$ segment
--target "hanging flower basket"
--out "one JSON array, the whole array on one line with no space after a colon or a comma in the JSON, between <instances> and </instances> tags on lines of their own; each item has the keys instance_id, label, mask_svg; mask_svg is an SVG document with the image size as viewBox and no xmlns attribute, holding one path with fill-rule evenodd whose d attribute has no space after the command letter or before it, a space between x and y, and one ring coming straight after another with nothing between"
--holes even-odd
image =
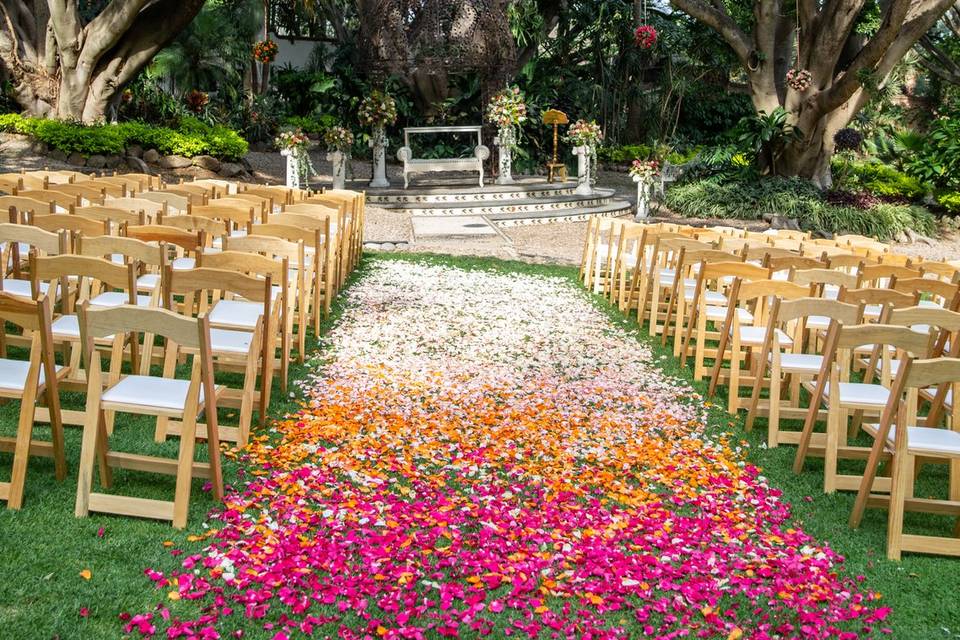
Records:
<instances>
[{"instance_id":1,"label":"hanging flower basket","mask_svg":"<svg viewBox=\"0 0 960 640\"><path fill-rule=\"evenodd\" d=\"M643 49L650 49L657 43L658 34L655 28L650 25L641 25L634 31L635 45Z\"/></svg>"},{"instance_id":2,"label":"hanging flower basket","mask_svg":"<svg viewBox=\"0 0 960 640\"><path fill-rule=\"evenodd\" d=\"M255 59L259 62L265 64L269 64L273 62L277 55L279 50L277 43L268 38L268 39L257 42L253 48L253 54Z\"/></svg>"},{"instance_id":3,"label":"hanging flower basket","mask_svg":"<svg viewBox=\"0 0 960 640\"><path fill-rule=\"evenodd\" d=\"M812 75L808 70L802 69L790 69L786 75L786 79L789 86L797 92L803 92L811 87L813 79Z\"/></svg>"}]
</instances>

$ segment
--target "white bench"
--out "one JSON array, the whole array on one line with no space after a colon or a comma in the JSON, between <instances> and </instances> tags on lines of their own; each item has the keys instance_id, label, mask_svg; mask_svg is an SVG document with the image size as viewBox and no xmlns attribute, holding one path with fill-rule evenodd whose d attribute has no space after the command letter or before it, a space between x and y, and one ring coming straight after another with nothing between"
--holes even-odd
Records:
<instances>
[{"instance_id":1,"label":"white bench","mask_svg":"<svg viewBox=\"0 0 960 640\"><path fill-rule=\"evenodd\" d=\"M410 174L422 173L456 171L477 171L479 175L479 186L483 188L483 162L489 158L490 152L488 148L482 144L481 126L450 126L446 127L410 127L404 129L404 146L397 151L397 158L403 163L404 189L408 188ZM410 134L425 134L428 133L465 133L476 134L477 143L473 151L473 157L461 158L442 158L432 159L414 158L409 140Z\"/></svg>"}]
</instances>

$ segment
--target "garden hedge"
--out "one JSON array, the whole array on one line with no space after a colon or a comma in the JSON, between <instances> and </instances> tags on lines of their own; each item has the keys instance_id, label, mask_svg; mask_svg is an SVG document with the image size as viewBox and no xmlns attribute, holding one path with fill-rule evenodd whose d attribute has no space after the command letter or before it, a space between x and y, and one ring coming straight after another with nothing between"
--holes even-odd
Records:
<instances>
[{"instance_id":1,"label":"garden hedge","mask_svg":"<svg viewBox=\"0 0 960 640\"><path fill-rule=\"evenodd\" d=\"M778 177L738 179L725 176L714 176L673 185L666 193L666 205L677 214L688 217L707 218L759 220L766 214L773 214L797 219L803 229L824 231L832 233L855 233L889 240L908 229L930 236L936 232L936 219L925 207L909 204L881 203L865 208L830 204L813 184L803 179Z\"/></svg>"},{"instance_id":2,"label":"garden hedge","mask_svg":"<svg viewBox=\"0 0 960 640\"><path fill-rule=\"evenodd\" d=\"M208 125L193 118L184 118L177 129L150 125L140 122L127 122L116 124L85 125L71 122L26 117L13 113L0 115L0 131L28 135L46 144L51 148L68 154L77 153L85 156L96 155L122 155L129 146L138 145L146 149L155 149L163 155L178 155L186 157L209 155L224 160L235 161L245 156L248 150L248 143L233 130L220 125Z\"/></svg>"}]
</instances>

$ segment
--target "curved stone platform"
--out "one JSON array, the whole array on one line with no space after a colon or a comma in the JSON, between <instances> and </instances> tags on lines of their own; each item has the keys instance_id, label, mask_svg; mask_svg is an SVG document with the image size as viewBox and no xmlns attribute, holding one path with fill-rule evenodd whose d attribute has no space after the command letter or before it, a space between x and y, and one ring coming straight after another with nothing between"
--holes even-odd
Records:
<instances>
[{"instance_id":1,"label":"curved stone platform","mask_svg":"<svg viewBox=\"0 0 960 640\"><path fill-rule=\"evenodd\" d=\"M439 180L419 180L408 189L392 187L387 189L372 189L364 185L350 185L366 191L368 204L386 209L403 211L415 217L450 216L482 216L491 223L502 226L584 220L596 216L619 216L630 212L632 205L629 201L618 199L613 189L596 188L594 193L586 196L575 194L576 182L547 183L543 178L517 178L515 183L507 185L490 184L482 188L475 184L455 179Z\"/></svg>"}]
</instances>

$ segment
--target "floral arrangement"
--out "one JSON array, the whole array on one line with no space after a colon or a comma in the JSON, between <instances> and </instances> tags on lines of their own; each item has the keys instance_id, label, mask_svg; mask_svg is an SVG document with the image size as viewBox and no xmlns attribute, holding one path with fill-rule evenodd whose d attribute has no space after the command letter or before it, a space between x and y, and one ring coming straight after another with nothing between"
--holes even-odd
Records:
<instances>
[{"instance_id":1,"label":"floral arrangement","mask_svg":"<svg viewBox=\"0 0 960 640\"><path fill-rule=\"evenodd\" d=\"M811 73L807 70L803 69L790 69L786 75L786 80L789 86L796 91L800 92L804 92L811 86L813 78Z\"/></svg>"},{"instance_id":2,"label":"floral arrangement","mask_svg":"<svg viewBox=\"0 0 960 640\"><path fill-rule=\"evenodd\" d=\"M660 175L660 163L656 160L648 160L634 159L629 170L629 175L635 179L635 181L650 184Z\"/></svg>"},{"instance_id":3,"label":"floral arrangement","mask_svg":"<svg viewBox=\"0 0 960 640\"><path fill-rule=\"evenodd\" d=\"M354 137L351 131L341 126L334 126L327 129L324 135L324 141L330 151L349 152L353 145L354 141Z\"/></svg>"},{"instance_id":4,"label":"floral arrangement","mask_svg":"<svg viewBox=\"0 0 960 640\"><path fill-rule=\"evenodd\" d=\"M282 131L275 139L275 144L279 150L292 150L297 151L303 149L305 151L310 142L308 136L299 128Z\"/></svg>"},{"instance_id":5,"label":"floral arrangement","mask_svg":"<svg viewBox=\"0 0 960 640\"><path fill-rule=\"evenodd\" d=\"M634 32L635 45L643 49L650 49L657 43L658 34L655 28L650 25L639 25Z\"/></svg>"},{"instance_id":6,"label":"floral arrangement","mask_svg":"<svg viewBox=\"0 0 960 640\"><path fill-rule=\"evenodd\" d=\"M576 146L584 146L595 147L603 138L603 133L599 125L594 121L587 121L580 119L569 127L565 141L571 143Z\"/></svg>"},{"instance_id":7,"label":"floral arrangement","mask_svg":"<svg viewBox=\"0 0 960 640\"><path fill-rule=\"evenodd\" d=\"M288 151L287 155L292 156L296 163L300 184L306 185L309 177L315 173L308 151L311 141L305 132L299 128L293 128L281 132L275 139L275 145L282 151Z\"/></svg>"},{"instance_id":8,"label":"floral arrangement","mask_svg":"<svg viewBox=\"0 0 960 640\"><path fill-rule=\"evenodd\" d=\"M200 113L209 102L209 95L205 92L194 89L185 95L185 101L188 108L195 113Z\"/></svg>"},{"instance_id":9,"label":"floral arrangement","mask_svg":"<svg viewBox=\"0 0 960 640\"><path fill-rule=\"evenodd\" d=\"M527 109L524 97L519 88L515 86L505 88L493 96L488 104L486 115L488 121L501 129L513 129L523 124L527 119Z\"/></svg>"},{"instance_id":10,"label":"floral arrangement","mask_svg":"<svg viewBox=\"0 0 960 640\"><path fill-rule=\"evenodd\" d=\"M373 90L361 103L358 110L358 119L362 125L377 128L392 125L397 120L397 107L394 98L380 90Z\"/></svg>"},{"instance_id":11,"label":"floral arrangement","mask_svg":"<svg viewBox=\"0 0 960 640\"><path fill-rule=\"evenodd\" d=\"M279 51L277 43L268 38L258 42L253 46L253 54L255 59L259 62L266 64L272 63L276 57Z\"/></svg>"}]
</instances>

